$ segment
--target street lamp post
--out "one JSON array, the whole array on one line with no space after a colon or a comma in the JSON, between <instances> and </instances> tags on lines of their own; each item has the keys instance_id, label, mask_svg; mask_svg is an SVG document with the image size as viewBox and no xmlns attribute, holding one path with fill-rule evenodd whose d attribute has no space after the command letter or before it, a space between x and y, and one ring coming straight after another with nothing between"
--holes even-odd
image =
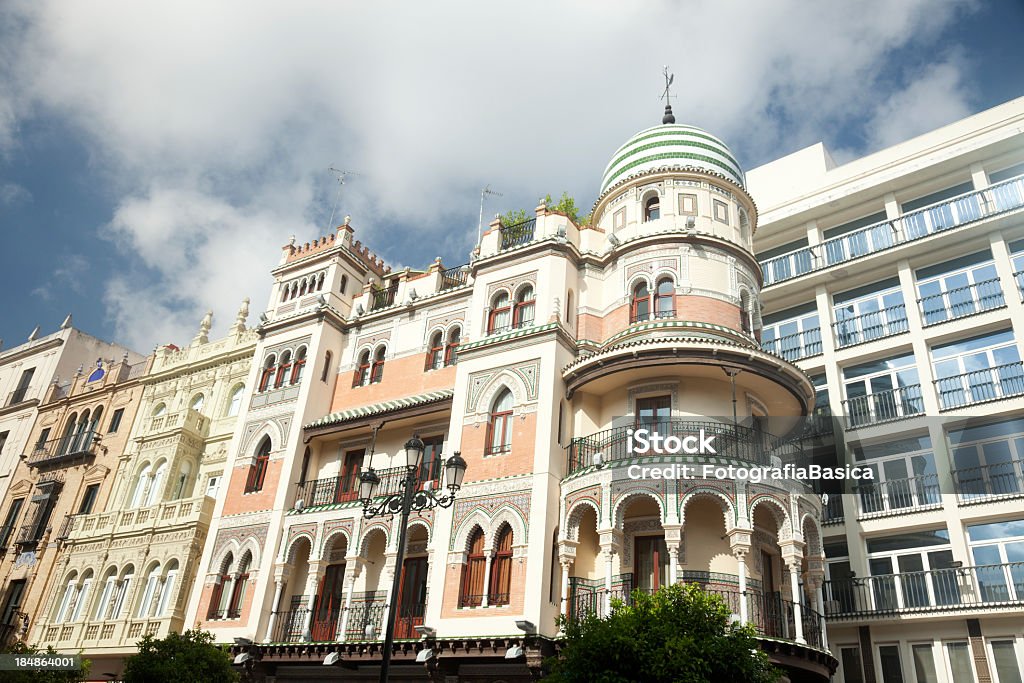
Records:
<instances>
[{"instance_id":1,"label":"street lamp post","mask_svg":"<svg viewBox=\"0 0 1024 683\"><path fill-rule=\"evenodd\" d=\"M387 683L393 644L398 599L401 586L402 568L405 551L408 519L412 510L421 511L437 507L450 507L454 502L455 494L461 486L466 470L466 462L457 451L446 461L444 467L448 493L436 493L429 489L417 490L417 476L425 446L418 434L405 443L406 471L401 484L401 491L387 496L380 501L374 501L376 490L380 483L380 478L372 467L360 474L360 498L363 504L363 515L367 519L386 514L401 514L399 536L394 575L387 613L387 623L380 675L381 683Z\"/></svg>"}]
</instances>

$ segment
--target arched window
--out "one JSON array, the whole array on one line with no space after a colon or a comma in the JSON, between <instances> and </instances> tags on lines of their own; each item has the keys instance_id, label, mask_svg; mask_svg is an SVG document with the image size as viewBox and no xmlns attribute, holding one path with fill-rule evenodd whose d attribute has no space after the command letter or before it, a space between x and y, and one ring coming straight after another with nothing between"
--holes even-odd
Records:
<instances>
[{"instance_id":1,"label":"arched window","mask_svg":"<svg viewBox=\"0 0 1024 683\"><path fill-rule=\"evenodd\" d=\"M385 345L381 345L376 349L370 374L370 383L380 383L383 377L386 349Z\"/></svg>"},{"instance_id":2,"label":"arched window","mask_svg":"<svg viewBox=\"0 0 1024 683\"><path fill-rule=\"evenodd\" d=\"M370 372L371 365L370 358L370 350L365 350L360 355L359 360L353 380L353 387L358 386L365 386L369 384Z\"/></svg>"},{"instance_id":3,"label":"arched window","mask_svg":"<svg viewBox=\"0 0 1024 683\"><path fill-rule=\"evenodd\" d=\"M159 563L155 563L146 576L146 580L142 596L136 608L136 618L147 618L155 608L155 600L161 572Z\"/></svg>"},{"instance_id":4,"label":"arched window","mask_svg":"<svg viewBox=\"0 0 1024 683\"><path fill-rule=\"evenodd\" d=\"M118 582L112 608L107 617L109 619L115 619L119 618L128 605L131 588L134 581L134 569L133 565L129 565L123 572Z\"/></svg>"},{"instance_id":5,"label":"arched window","mask_svg":"<svg viewBox=\"0 0 1024 683\"><path fill-rule=\"evenodd\" d=\"M159 417L165 415L167 411L166 404L161 403L153 410L152 417Z\"/></svg>"},{"instance_id":6,"label":"arched window","mask_svg":"<svg viewBox=\"0 0 1024 683\"><path fill-rule=\"evenodd\" d=\"M491 310L488 323L488 334L506 331L510 328L511 320L511 301L508 293L503 291L497 294L492 300L491 305Z\"/></svg>"},{"instance_id":7,"label":"arched window","mask_svg":"<svg viewBox=\"0 0 1024 683\"><path fill-rule=\"evenodd\" d=\"M317 279L317 283L316 290L320 292L323 288L325 273L320 273Z\"/></svg>"},{"instance_id":8,"label":"arched window","mask_svg":"<svg viewBox=\"0 0 1024 683\"><path fill-rule=\"evenodd\" d=\"M156 613L152 616L159 617L165 616L170 603L170 599L173 594L176 578L178 571L178 564L177 560L173 560L168 563L166 573L164 579L160 588L158 597L156 601Z\"/></svg>"},{"instance_id":9,"label":"arched window","mask_svg":"<svg viewBox=\"0 0 1024 683\"><path fill-rule=\"evenodd\" d=\"M347 274L343 274L340 282L339 291L342 295L346 294L347 283L348 281Z\"/></svg>"},{"instance_id":10,"label":"arched window","mask_svg":"<svg viewBox=\"0 0 1024 683\"><path fill-rule=\"evenodd\" d=\"M512 556L512 532L510 526L504 525L496 540L495 547L495 553L492 562L488 601L488 605L505 605L509 604L511 580Z\"/></svg>"},{"instance_id":11,"label":"arched window","mask_svg":"<svg viewBox=\"0 0 1024 683\"><path fill-rule=\"evenodd\" d=\"M460 593L459 607L477 607L483 604L484 590L484 583L486 568L486 558L484 550L484 533L478 526L472 534L469 541L467 559L466 563L463 569L462 585Z\"/></svg>"},{"instance_id":12,"label":"arched window","mask_svg":"<svg viewBox=\"0 0 1024 683\"><path fill-rule=\"evenodd\" d=\"M191 487L186 486L190 479L191 471L192 467L190 462L186 460L182 463L178 473L178 478L174 494L171 500L177 500L186 497L186 493L191 494Z\"/></svg>"},{"instance_id":13,"label":"arched window","mask_svg":"<svg viewBox=\"0 0 1024 683\"><path fill-rule=\"evenodd\" d=\"M530 285L526 285L520 289L517 294L513 317L513 327L518 328L526 327L533 324L535 307L535 299L534 288Z\"/></svg>"},{"instance_id":14,"label":"arched window","mask_svg":"<svg viewBox=\"0 0 1024 683\"><path fill-rule=\"evenodd\" d=\"M81 618L90 597L90 591L93 580L93 569L87 569L79 583L79 588L76 595L75 601L70 614L69 621L76 622Z\"/></svg>"},{"instance_id":15,"label":"arched window","mask_svg":"<svg viewBox=\"0 0 1024 683\"><path fill-rule=\"evenodd\" d=\"M510 451L511 444L513 412L513 397L511 391L505 387L496 397L492 405L488 427L487 446L487 453L491 454Z\"/></svg>"},{"instance_id":16,"label":"arched window","mask_svg":"<svg viewBox=\"0 0 1024 683\"><path fill-rule=\"evenodd\" d=\"M281 297L280 302L283 303L288 299L289 289L287 285L281 286Z\"/></svg>"},{"instance_id":17,"label":"arched window","mask_svg":"<svg viewBox=\"0 0 1024 683\"><path fill-rule=\"evenodd\" d=\"M71 612L74 599L78 589L77 578L77 572L72 572L67 581L60 601L58 605L57 611L54 619L55 623L61 623L67 620Z\"/></svg>"},{"instance_id":18,"label":"arched window","mask_svg":"<svg viewBox=\"0 0 1024 683\"><path fill-rule=\"evenodd\" d=\"M295 384L300 383L306 362L307 354L307 346L300 346L297 351L295 357L292 367L292 373L290 381L290 384Z\"/></svg>"},{"instance_id":19,"label":"arched window","mask_svg":"<svg viewBox=\"0 0 1024 683\"><path fill-rule=\"evenodd\" d=\"M114 595L118 580L116 567L111 567L104 576L103 587L93 616L94 620L101 620L106 619L112 604L111 602Z\"/></svg>"},{"instance_id":20,"label":"arched window","mask_svg":"<svg viewBox=\"0 0 1024 683\"><path fill-rule=\"evenodd\" d=\"M432 335L427 357L427 369L438 369L444 366L444 348L443 333L439 331Z\"/></svg>"},{"instance_id":21,"label":"arched window","mask_svg":"<svg viewBox=\"0 0 1024 683\"><path fill-rule=\"evenodd\" d=\"M655 195L646 200L644 204L644 222L656 220L660 217L660 201L658 195Z\"/></svg>"},{"instance_id":22,"label":"arched window","mask_svg":"<svg viewBox=\"0 0 1024 683\"><path fill-rule=\"evenodd\" d=\"M290 350L287 350L282 353L280 362L277 368L275 381L274 382L274 387L278 388L282 386L292 365L292 354Z\"/></svg>"},{"instance_id":23,"label":"arched window","mask_svg":"<svg viewBox=\"0 0 1024 683\"><path fill-rule=\"evenodd\" d=\"M444 363L446 367L457 363L458 349L461 339L461 329L458 325L450 330L445 350L445 356Z\"/></svg>"},{"instance_id":24,"label":"arched window","mask_svg":"<svg viewBox=\"0 0 1024 683\"><path fill-rule=\"evenodd\" d=\"M70 452L73 444L75 430L77 426L78 417L77 413L72 413L69 417L62 437L59 446L59 454L65 454Z\"/></svg>"},{"instance_id":25,"label":"arched window","mask_svg":"<svg viewBox=\"0 0 1024 683\"><path fill-rule=\"evenodd\" d=\"M650 318L650 293L646 281L641 281L633 288L631 303L631 323L646 321Z\"/></svg>"},{"instance_id":26,"label":"arched window","mask_svg":"<svg viewBox=\"0 0 1024 683\"><path fill-rule=\"evenodd\" d=\"M293 299L297 297L299 293L299 286L298 282L292 282L291 289L290 298Z\"/></svg>"},{"instance_id":27,"label":"arched window","mask_svg":"<svg viewBox=\"0 0 1024 683\"><path fill-rule=\"evenodd\" d=\"M97 406L93 412L92 419L88 428L88 438L85 447L87 448L91 444L92 438L98 431L100 426L103 410L103 406Z\"/></svg>"},{"instance_id":28,"label":"arched window","mask_svg":"<svg viewBox=\"0 0 1024 683\"><path fill-rule=\"evenodd\" d=\"M234 577L234 583L232 588L232 592L228 606L227 619L233 619L238 618L241 614L242 605L249 576L248 572L252 557L250 552L247 551L242 557L240 561Z\"/></svg>"},{"instance_id":29,"label":"arched window","mask_svg":"<svg viewBox=\"0 0 1024 683\"><path fill-rule=\"evenodd\" d=\"M299 291L299 296L304 296L307 292L307 284L306 280L302 280Z\"/></svg>"},{"instance_id":30,"label":"arched window","mask_svg":"<svg viewBox=\"0 0 1024 683\"><path fill-rule=\"evenodd\" d=\"M271 353L266 359L261 376L258 391L263 392L267 390L270 386L270 383L276 369L277 356Z\"/></svg>"},{"instance_id":31,"label":"arched window","mask_svg":"<svg viewBox=\"0 0 1024 683\"><path fill-rule=\"evenodd\" d=\"M331 370L332 358L332 352L328 350L325 353L323 370L319 381L326 383Z\"/></svg>"},{"instance_id":32,"label":"arched window","mask_svg":"<svg viewBox=\"0 0 1024 683\"><path fill-rule=\"evenodd\" d=\"M153 476L151 484L143 506L148 506L153 505L159 502L165 480L167 475L168 464L165 460L157 468Z\"/></svg>"},{"instance_id":33,"label":"arched window","mask_svg":"<svg viewBox=\"0 0 1024 683\"><path fill-rule=\"evenodd\" d=\"M244 385L239 384L231 392L225 415L229 417L237 416L239 412L242 396L244 392Z\"/></svg>"},{"instance_id":34,"label":"arched window","mask_svg":"<svg viewBox=\"0 0 1024 683\"><path fill-rule=\"evenodd\" d=\"M190 403L190 409L200 413L205 403L205 398L204 394L200 393L193 397Z\"/></svg>"},{"instance_id":35,"label":"arched window","mask_svg":"<svg viewBox=\"0 0 1024 683\"><path fill-rule=\"evenodd\" d=\"M142 504L146 490L149 484L152 470L151 466L147 463L142 469L138 475L130 504L132 508L140 506Z\"/></svg>"},{"instance_id":36,"label":"arched window","mask_svg":"<svg viewBox=\"0 0 1024 683\"><path fill-rule=\"evenodd\" d=\"M674 317L675 313L674 290L674 284L671 278L663 278L658 281L654 296L654 309L656 318L669 318Z\"/></svg>"},{"instance_id":37,"label":"arched window","mask_svg":"<svg viewBox=\"0 0 1024 683\"><path fill-rule=\"evenodd\" d=\"M231 572L234 559L232 552L228 552L222 561L218 575L217 582L211 595L208 612L208 619L221 619L226 617L228 604L233 591L233 578Z\"/></svg>"},{"instance_id":38,"label":"arched window","mask_svg":"<svg viewBox=\"0 0 1024 683\"><path fill-rule=\"evenodd\" d=\"M269 459L271 448L271 443L270 438L265 436L261 442L257 450L255 459L249 470L245 489L244 493L252 493L262 490L266 474L269 464Z\"/></svg>"},{"instance_id":39,"label":"arched window","mask_svg":"<svg viewBox=\"0 0 1024 683\"><path fill-rule=\"evenodd\" d=\"M80 452L84 449L84 445L86 438L86 432L90 417L90 413L87 409L79 419L76 425L72 443L69 452L74 453Z\"/></svg>"}]
</instances>

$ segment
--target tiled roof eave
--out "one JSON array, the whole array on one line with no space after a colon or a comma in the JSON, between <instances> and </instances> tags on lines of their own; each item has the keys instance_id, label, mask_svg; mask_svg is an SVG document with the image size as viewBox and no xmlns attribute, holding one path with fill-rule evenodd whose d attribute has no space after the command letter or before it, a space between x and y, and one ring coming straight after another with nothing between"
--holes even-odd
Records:
<instances>
[{"instance_id":1,"label":"tiled roof eave","mask_svg":"<svg viewBox=\"0 0 1024 683\"><path fill-rule=\"evenodd\" d=\"M304 426L303 430L316 430L338 425L348 422L397 412L405 409L429 405L450 400L454 397L454 390L446 389L418 395L391 400L329 414Z\"/></svg>"}]
</instances>

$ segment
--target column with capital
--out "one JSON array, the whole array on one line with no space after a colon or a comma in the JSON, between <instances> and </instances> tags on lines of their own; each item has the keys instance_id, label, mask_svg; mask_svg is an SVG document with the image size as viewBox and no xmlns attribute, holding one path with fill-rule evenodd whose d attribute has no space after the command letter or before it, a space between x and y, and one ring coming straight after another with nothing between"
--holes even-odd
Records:
<instances>
[{"instance_id":1,"label":"column with capital","mask_svg":"<svg viewBox=\"0 0 1024 683\"><path fill-rule=\"evenodd\" d=\"M363 559L359 556L348 556L346 562L344 581L345 599L343 608L341 621L337 638L339 640L346 640L353 596L356 582L362 570L362 565Z\"/></svg>"},{"instance_id":2,"label":"column with capital","mask_svg":"<svg viewBox=\"0 0 1024 683\"><path fill-rule=\"evenodd\" d=\"M318 588L321 580L326 570L326 564L319 560L311 560L309 563L309 568L306 581L304 595L308 597L308 611L304 621L302 636L304 641L310 641L312 636L312 625Z\"/></svg>"},{"instance_id":3,"label":"column with capital","mask_svg":"<svg viewBox=\"0 0 1024 683\"><path fill-rule=\"evenodd\" d=\"M751 548L751 530L743 529L734 529L729 532L730 549L737 562L737 568L739 599L739 616L742 623L748 623L749 615L747 596L747 573L746 558Z\"/></svg>"},{"instance_id":4,"label":"column with capital","mask_svg":"<svg viewBox=\"0 0 1024 683\"><path fill-rule=\"evenodd\" d=\"M669 555L668 578L669 585L677 584L678 578L678 570L682 536L681 525L665 523L663 527L665 534L665 541L667 550Z\"/></svg>"},{"instance_id":5,"label":"column with capital","mask_svg":"<svg viewBox=\"0 0 1024 683\"><path fill-rule=\"evenodd\" d=\"M489 604L489 599L491 572L493 560L495 553L493 549L487 549L485 552L485 570L483 588L483 594L481 597L481 606L486 608Z\"/></svg>"},{"instance_id":6,"label":"column with capital","mask_svg":"<svg viewBox=\"0 0 1024 683\"><path fill-rule=\"evenodd\" d=\"M275 592L271 608L271 612L263 642L272 642L278 616L280 610L284 587L286 584L291 566L287 564L283 564L274 566Z\"/></svg>"},{"instance_id":7,"label":"column with capital","mask_svg":"<svg viewBox=\"0 0 1024 683\"><path fill-rule=\"evenodd\" d=\"M567 617L569 614L569 574L571 565L574 564L578 542L568 539L562 539L558 541L558 557L561 568L560 595L561 613Z\"/></svg>"},{"instance_id":8,"label":"column with capital","mask_svg":"<svg viewBox=\"0 0 1024 683\"><path fill-rule=\"evenodd\" d=\"M613 583L615 556L620 552L622 545L622 531L615 529L607 529L599 532L600 544L601 551L605 559L605 589L606 593L603 608L605 614L610 614L611 610L611 602Z\"/></svg>"},{"instance_id":9,"label":"column with capital","mask_svg":"<svg viewBox=\"0 0 1024 683\"><path fill-rule=\"evenodd\" d=\"M800 582L801 558L789 555L785 555L784 560L785 564L789 571L791 593L791 597L793 606L795 633L795 641L801 643L807 643L804 636L802 606Z\"/></svg>"}]
</instances>

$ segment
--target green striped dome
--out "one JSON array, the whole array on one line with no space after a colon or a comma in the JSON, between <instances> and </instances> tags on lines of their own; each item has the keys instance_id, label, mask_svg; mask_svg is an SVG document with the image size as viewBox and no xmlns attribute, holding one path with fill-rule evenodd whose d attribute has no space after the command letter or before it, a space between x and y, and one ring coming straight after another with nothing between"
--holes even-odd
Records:
<instances>
[{"instance_id":1,"label":"green striped dome","mask_svg":"<svg viewBox=\"0 0 1024 683\"><path fill-rule=\"evenodd\" d=\"M624 178L658 168L669 166L686 166L700 168L726 177L735 182L741 187L745 186L743 171L728 147L716 137L700 129L691 126L674 124L662 124L637 133L616 151L604 172L601 185L601 193Z\"/></svg>"}]
</instances>

